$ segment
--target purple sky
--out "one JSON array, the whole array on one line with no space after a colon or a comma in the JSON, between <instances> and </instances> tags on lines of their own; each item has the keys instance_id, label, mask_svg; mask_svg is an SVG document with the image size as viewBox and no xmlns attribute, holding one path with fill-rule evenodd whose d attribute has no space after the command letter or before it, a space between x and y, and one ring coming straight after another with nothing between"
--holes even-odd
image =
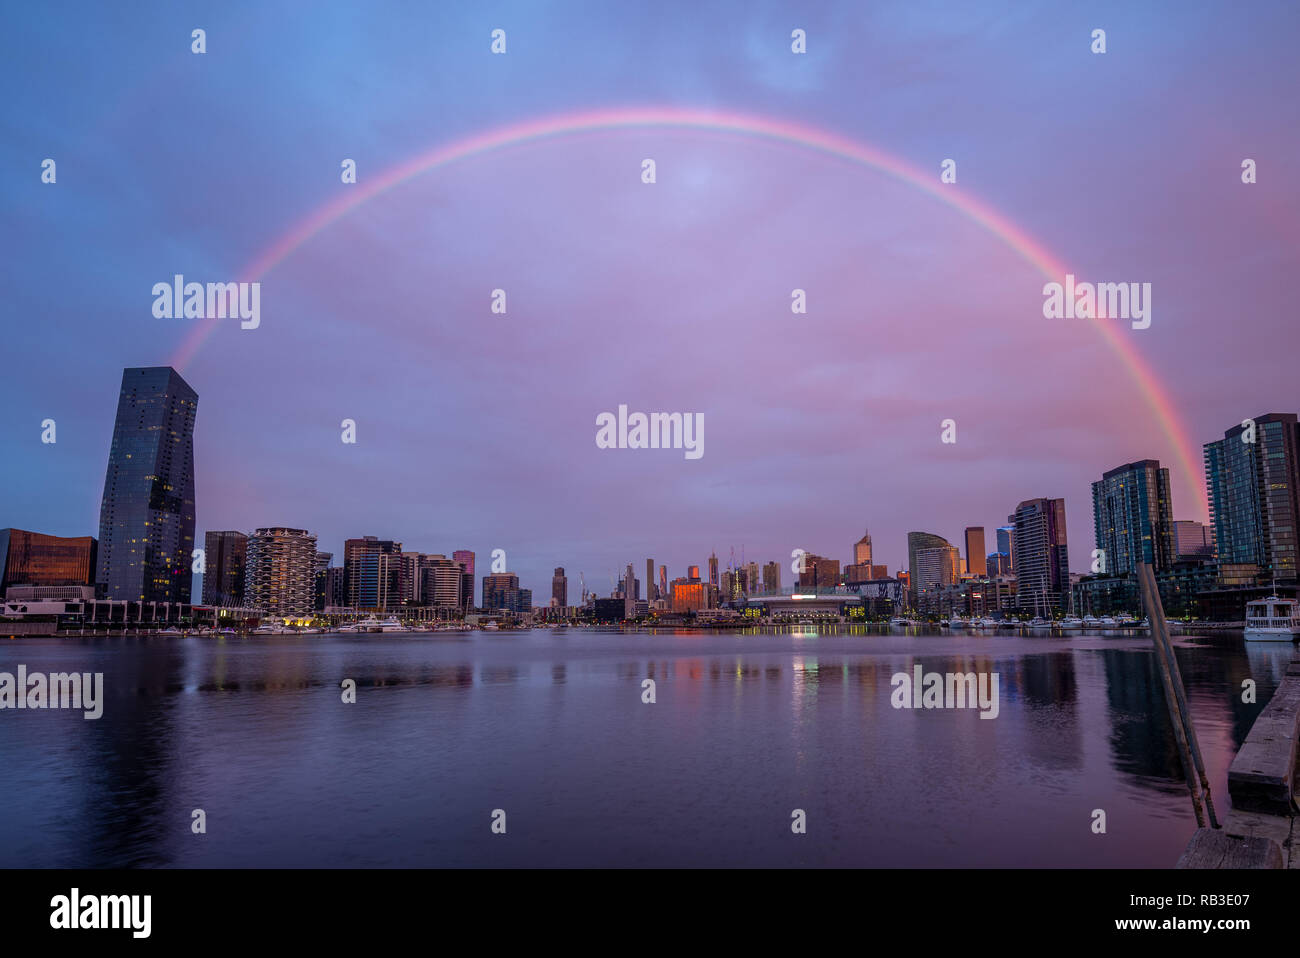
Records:
<instances>
[{"instance_id":1,"label":"purple sky","mask_svg":"<svg viewBox=\"0 0 1300 958\"><path fill-rule=\"evenodd\" d=\"M607 593L617 569L650 556L676 576L711 552L785 565L796 546L845 560L865 527L892 572L904 561L910 528L959 539L967 524L999 526L1022 498L1066 497L1073 569L1085 571L1093 545L1089 483L1117 464L1151 456L1172 467L1176 517L1204 518L1168 436L1088 322L1043 319L1042 275L993 235L934 197L878 172L784 143L698 131L638 129L556 138L475 157L402 183L327 228L263 279L261 328L249 332L226 320L182 373L200 395L196 438L198 530L284 525L308 528L341 560L343 538L373 533L425 552L506 549L509 565L544 603L553 565ZM1235 13L1207 4L821 4L695 5L493 4L434 10L417 3L311 13L241 4L3 11L3 162L5 331L3 524L64 535L94 534L121 368L166 363L199 320L155 320L150 287L178 272L195 281L235 280L263 249L341 191L339 161L356 158L362 181L439 145L539 116L628 105L728 109L806 124L870 144L938 177L940 160L956 158L960 186L1039 239L1083 280L1152 282L1153 326L1138 332L1115 320L1158 374L1198 448L1247 416L1295 410L1297 191L1291 165L1300 152L1292 44L1300 18L1293 4L1258 3ZM623 403L633 410L703 412L706 454L597 449L594 417ZM808 55L789 53L792 28L808 30ZM808 290L808 315L790 314L792 288ZM188 52L193 27L207 29L208 54ZM489 53L492 28L507 29L508 54ZM507 289L509 314L489 313L493 288ZM57 185L38 182L44 157L58 160ZM943 418L958 420L958 444L939 443ZM1259 183L1240 183L1242 158L1258 161ZM640 183L640 160L657 160L658 183ZM58 443L40 444L42 419L58 421ZM357 420L358 444L340 442L341 419ZM1107 30L1107 54L1089 52L1093 28Z\"/></svg>"}]
</instances>

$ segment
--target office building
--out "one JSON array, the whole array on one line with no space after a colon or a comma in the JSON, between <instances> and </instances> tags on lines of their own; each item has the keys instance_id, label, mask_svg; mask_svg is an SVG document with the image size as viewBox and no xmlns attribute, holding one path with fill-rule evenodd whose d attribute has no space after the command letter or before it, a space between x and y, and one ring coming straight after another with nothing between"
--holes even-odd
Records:
<instances>
[{"instance_id":1,"label":"office building","mask_svg":"<svg viewBox=\"0 0 1300 958\"><path fill-rule=\"evenodd\" d=\"M986 573L987 555L985 548L985 531L983 526L978 527L967 527L964 532L966 571L969 575L982 576Z\"/></svg>"},{"instance_id":2,"label":"office building","mask_svg":"<svg viewBox=\"0 0 1300 958\"><path fill-rule=\"evenodd\" d=\"M870 572L870 567L873 560L872 541L869 531L864 531L864 536L854 544L853 551L853 565L866 565L868 568L868 576Z\"/></svg>"},{"instance_id":3,"label":"office building","mask_svg":"<svg viewBox=\"0 0 1300 958\"><path fill-rule=\"evenodd\" d=\"M562 607L567 606L568 585L564 567L555 567L552 582L552 603L557 606Z\"/></svg>"},{"instance_id":4,"label":"office building","mask_svg":"<svg viewBox=\"0 0 1300 958\"><path fill-rule=\"evenodd\" d=\"M473 608L474 604L475 586L475 552L467 550L455 550L452 555L453 560L461 565L462 571L462 600L465 609Z\"/></svg>"},{"instance_id":5,"label":"office building","mask_svg":"<svg viewBox=\"0 0 1300 958\"><path fill-rule=\"evenodd\" d=\"M401 604L401 563L402 543L389 540L381 540L373 536L345 540L344 559L345 576L348 583L348 605L361 610L382 611Z\"/></svg>"},{"instance_id":6,"label":"office building","mask_svg":"<svg viewBox=\"0 0 1300 958\"><path fill-rule=\"evenodd\" d=\"M1214 543L1212 526L1191 520L1174 520L1174 535L1176 562L1198 561L1208 561L1214 557Z\"/></svg>"}]
</instances>

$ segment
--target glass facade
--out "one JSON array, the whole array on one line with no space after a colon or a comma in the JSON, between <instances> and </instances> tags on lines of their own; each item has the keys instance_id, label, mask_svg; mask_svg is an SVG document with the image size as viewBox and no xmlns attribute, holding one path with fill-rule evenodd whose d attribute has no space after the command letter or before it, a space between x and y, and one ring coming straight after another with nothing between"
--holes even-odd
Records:
<instances>
[{"instance_id":1,"label":"glass facade","mask_svg":"<svg viewBox=\"0 0 1300 958\"><path fill-rule=\"evenodd\" d=\"M193 433L198 397L194 390L170 367L124 369L102 499L96 583L106 599L190 603L192 554L194 547L195 511Z\"/></svg>"},{"instance_id":2,"label":"glass facade","mask_svg":"<svg viewBox=\"0 0 1300 958\"><path fill-rule=\"evenodd\" d=\"M93 537L64 538L10 528L0 530L0 595L11 585L41 585L60 586L93 585L96 571L97 543Z\"/></svg>"},{"instance_id":3,"label":"glass facade","mask_svg":"<svg viewBox=\"0 0 1300 958\"><path fill-rule=\"evenodd\" d=\"M1123 465L1104 473L1102 480L1092 483L1095 537L1096 547L1104 552L1106 564L1102 574L1120 576L1135 574L1139 563L1149 563L1158 574L1171 568L1176 558L1168 468L1161 468L1157 460L1144 460Z\"/></svg>"},{"instance_id":4,"label":"glass facade","mask_svg":"<svg viewBox=\"0 0 1300 958\"><path fill-rule=\"evenodd\" d=\"M1300 517L1300 467L1297 462L1300 428L1295 414L1271 414L1253 419L1253 443L1249 426L1239 425L1225 432L1225 438L1204 446L1205 469L1217 555L1220 563L1254 563L1263 575L1281 580L1296 579L1296 525Z\"/></svg>"}]
</instances>

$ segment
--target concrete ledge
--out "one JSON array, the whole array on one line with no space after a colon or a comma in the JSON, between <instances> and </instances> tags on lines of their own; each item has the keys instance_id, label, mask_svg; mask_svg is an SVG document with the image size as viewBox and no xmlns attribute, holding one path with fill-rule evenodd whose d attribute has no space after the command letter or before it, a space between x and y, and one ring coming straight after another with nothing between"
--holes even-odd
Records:
<instances>
[{"instance_id":1,"label":"concrete ledge","mask_svg":"<svg viewBox=\"0 0 1300 958\"><path fill-rule=\"evenodd\" d=\"M1234 809L1278 816L1290 816L1294 810L1297 732L1300 727L1300 677L1287 674L1270 702L1257 719L1230 767L1228 775L1228 789Z\"/></svg>"}]
</instances>

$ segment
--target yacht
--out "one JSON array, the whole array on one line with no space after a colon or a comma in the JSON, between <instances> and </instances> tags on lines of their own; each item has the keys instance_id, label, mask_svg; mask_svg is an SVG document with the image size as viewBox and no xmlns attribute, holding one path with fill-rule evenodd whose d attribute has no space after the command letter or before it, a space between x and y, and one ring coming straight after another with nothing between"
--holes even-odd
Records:
<instances>
[{"instance_id":1,"label":"yacht","mask_svg":"<svg viewBox=\"0 0 1300 958\"><path fill-rule=\"evenodd\" d=\"M402 632L409 632L413 630L403 624L394 616L390 616L377 624L377 628L373 630L383 633Z\"/></svg>"},{"instance_id":2,"label":"yacht","mask_svg":"<svg viewBox=\"0 0 1300 958\"><path fill-rule=\"evenodd\" d=\"M1025 624L1031 630L1049 630L1052 625L1051 621L1040 616L1036 616Z\"/></svg>"},{"instance_id":3,"label":"yacht","mask_svg":"<svg viewBox=\"0 0 1300 958\"><path fill-rule=\"evenodd\" d=\"M1117 620L1111 616L1103 616L1098 621L1097 625L1102 628L1115 628L1118 624Z\"/></svg>"},{"instance_id":4,"label":"yacht","mask_svg":"<svg viewBox=\"0 0 1300 958\"><path fill-rule=\"evenodd\" d=\"M996 619L987 616L978 620L979 627L985 629L993 629L995 630L1003 625L1003 623Z\"/></svg>"},{"instance_id":5,"label":"yacht","mask_svg":"<svg viewBox=\"0 0 1300 958\"><path fill-rule=\"evenodd\" d=\"M967 620L958 616L954 616L949 620L948 625L951 629L960 629L967 628L972 624Z\"/></svg>"},{"instance_id":6,"label":"yacht","mask_svg":"<svg viewBox=\"0 0 1300 958\"><path fill-rule=\"evenodd\" d=\"M1095 628L1100 625L1100 621L1097 617L1090 615L1083 616L1082 622L1085 628Z\"/></svg>"},{"instance_id":7,"label":"yacht","mask_svg":"<svg viewBox=\"0 0 1300 958\"><path fill-rule=\"evenodd\" d=\"M488 621L483 627L484 630L491 631L495 631L500 629L499 624L495 621Z\"/></svg>"},{"instance_id":8,"label":"yacht","mask_svg":"<svg viewBox=\"0 0 1300 958\"><path fill-rule=\"evenodd\" d=\"M1293 599L1281 598L1276 595L1271 595L1264 599L1248 602L1246 608L1246 623L1243 635L1247 641L1292 641L1296 635L1300 635L1300 618L1296 612L1297 601Z\"/></svg>"},{"instance_id":9,"label":"yacht","mask_svg":"<svg viewBox=\"0 0 1300 958\"><path fill-rule=\"evenodd\" d=\"M1081 631L1084 627L1084 620L1075 616L1064 616L1057 625L1063 631Z\"/></svg>"},{"instance_id":10,"label":"yacht","mask_svg":"<svg viewBox=\"0 0 1300 958\"><path fill-rule=\"evenodd\" d=\"M252 635L277 635L290 634L294 631L287 628L281 623L272 621L268 623L260 625L252 630Z\"/></svg>"}]
</instances>

